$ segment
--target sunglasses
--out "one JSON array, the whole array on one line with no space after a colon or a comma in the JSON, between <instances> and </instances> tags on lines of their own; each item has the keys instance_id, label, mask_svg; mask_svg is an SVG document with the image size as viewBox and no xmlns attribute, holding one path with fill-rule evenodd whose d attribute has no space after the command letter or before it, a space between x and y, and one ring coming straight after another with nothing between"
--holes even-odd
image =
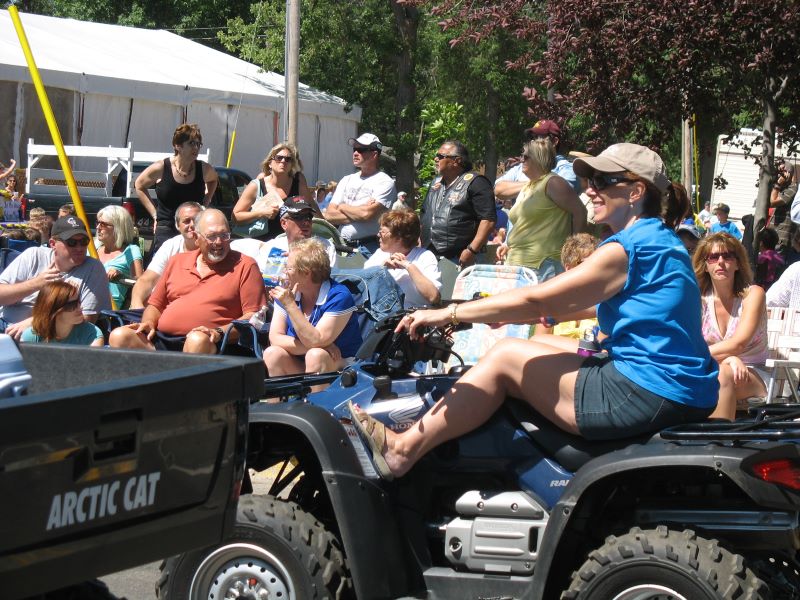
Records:
<instances>
[{"instance_id":1,"label":"sunglasses","mask_svg":"<svg viewBox=\"0 0 800 600\"><path fill-rule=\"evenodd\" d=\"M308 214L296 215L287 214L287 218L296 222L310 222L313 220L313 216Z\"/></svg>"},{"instance_id":2,"label":"sunglasses","mask_svg":"<svg viewBox=\"0 0 800 600\"><path fill-rule=\"evenodd\" d=\"M189 141L187 142L186 142L189 146L194 148L198 148L198 149L202 147L203 143L199 141Z\"/></svg>"},{"instance_id":3,"label":"sunglasses","mask_svg":"<svg viewBox=\"0 0 800 600\"><path fill-rule=\"evenodd\" d=\"M597 191L600 191L612 185L623 183L633 183L634 180L619 176L613 176L600 173L595 173L589 180L591 187Z\"/></svg>"},{"instance_id":4,"label":"sunglasses","mask_svg":"<svg viewBox=\"0 0 800 600\"><path fill-rule=\"evenodd\" d=\"M97 223L97 227L100 228L100 227L107 228L112 228L115 226L111 223L100 221L98 219Z\"/></svg>"},{"instance_id":5,"label":"sunglasses","mask_svg":"<svg viewBox=\"0 0 800 600\"><path fill-rule=\"evenodd\" d=\"M710 264L717 263L721 257L726 263L731 261L736 260L736 255L734 252L728 251L727 252L709 253L706 258L706 262Z\"/></svg>"},{"instance_id":6,"label":"sunglasses","mask_svg":"<svg viewBox=\"0 0 800 600\"><path fill-rule=\"evenodd\" d=\"M58 310L68 311L67 312L76 310L80 305L80 299L75 299L67 302Z\"/></svg>"},{"instance_id":7,"label":"sunglasses","mask_svg":"<svg viewBox=\"0 0 800 600\"><path fill-rule=\"evenodd\" d=\"M374 150L370 148L360 147L354 147L352 151L362 154L373 151Z\"/></svg>"},{"instance_id":8,"label":"sunglasses","mask_svg":"<svg viewBox=\"0 0 800 600\"><path fill-rule=\"evenodd\" d=\"M449 159L454 160L460 157L457 155L449 155L440 153L436 153L435 156L436 160Z\"/></svg>"},{"instance_id":9,"label":"sunglasses","mask_svg":"<svg viewBox=\"0 0 800 600\"><path fill-rule=\"evenodd\" d=\"M228 241L231 239L231 235L229 232L225 232L217 234L212 234L207 236L203 234L198 232L199 235L209 242L214 243L218 241Z\"/></svg>"},{"instance_id":10,"label":"sunglasses","mask_svg":"<svg viewBox=\"0 0 800 600\"><path fill-rule=\"evenodd\" d=\"M85 237L81 237L79 238L70 238L66 240L62 240L64 244L71 248L74 248L78 246L83 247L88 247L89 243L89 239Z\"/></svg>"},{"instance_id":11,"label":"sunglasses","mask_svg":"<svg viewBox=\"0 0 800 600\"><path fill-rule=\"evenodd\" d=\"M272 160L278 162L290 162L293 160L293 156L281 155L275 155Z\"/></svg>"}]
</instances>

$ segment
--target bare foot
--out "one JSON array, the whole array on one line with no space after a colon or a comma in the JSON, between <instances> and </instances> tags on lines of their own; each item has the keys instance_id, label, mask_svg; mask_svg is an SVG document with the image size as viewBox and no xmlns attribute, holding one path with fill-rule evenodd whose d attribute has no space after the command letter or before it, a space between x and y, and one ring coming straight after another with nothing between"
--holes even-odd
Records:
<instances>
[{"instance_id":1,"label":"bare foot","mask_svg":"<svg viewBox=\"0 0 800 600\"><path fill-rule=\"evenodd\" d=\"M379 450L386 467L393 477L399 477L407 473L413 464L402 450L402 435L394 432L383 424L370 416L357 405L353 405L353 412L361 424L364 430L372 439L373 447ZM370 426L371 421L374 425Z\"/></svg>"}]
</instances>

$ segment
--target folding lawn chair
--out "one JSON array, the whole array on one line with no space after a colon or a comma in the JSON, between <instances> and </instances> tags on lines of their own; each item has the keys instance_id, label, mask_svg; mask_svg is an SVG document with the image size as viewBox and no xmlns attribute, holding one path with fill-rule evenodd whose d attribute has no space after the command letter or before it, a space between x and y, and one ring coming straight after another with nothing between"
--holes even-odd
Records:
<instances>
[{"instance_id":1,"label":"folding lawn chair","mask_svg":"<svg viewBox=\"0 0 800 600\"><path fill-rule=\"evenodd\" d=\"M536 285L538 281L536 274L529 268L518 266L496 265L474 265L461 271L456 279L452 296L454 300L469 300L486 295L490 296L507 290ZM454 340L453 351L461 357L465 364L474 364L499 340L506 337L526 339L530 337L531 324L512 324L493 329L485 324L474 324L471 329L457 332L453 335ZM457 357L453 356L448 363L451 367L460 363Z\"/></svg>"}]
</instances>

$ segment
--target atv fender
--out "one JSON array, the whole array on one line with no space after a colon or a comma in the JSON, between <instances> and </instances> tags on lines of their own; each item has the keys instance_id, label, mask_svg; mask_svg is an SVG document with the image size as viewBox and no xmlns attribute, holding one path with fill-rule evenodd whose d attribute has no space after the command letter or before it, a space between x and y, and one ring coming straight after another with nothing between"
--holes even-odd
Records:
<instances>
[{"instance_id":1,"label":"atv fender","mask_svg":"<svg viewBox=\"0 0 800 600\"><path fill-rule=\"evenodd\" d=\"M576 511L577 504L590 492L593 486L610 477L629 477L638 479L659 477L659 469L678 467L705 468L722 474L738 486L744 495L750 497L756 505L780 511L795 512L800 498L797 494L751 476L742 469L742 463L765 449L763 443L757 447L727 447L716 445L679 445L666 442L652 443L642 445L636 444L591 460L578 470L552 511L541 542L533 582L534 598L544 594L549 574L562 537ZM768 451L771 458L785 457L797 460L800 453L794 444L776 444Z\"/></svg>"},{"instance_id":2,"label":"atv fender","mask_svg":"<svg viewBox=\"0 0 800 600\"><path fill-rule=\"evenodd\" d=\"M365 476L343 426L326 410L317 406L301 402L251 405L250 428L262 425L281 426L293 429L307 440L319 460L323 478L334 509L341 538L347 557L357 598L393 598L406 595L424 585L418 573L409 567L406 542L400 533L390 497L381 486L379 481Z\"/></svg>"}]
</instances>

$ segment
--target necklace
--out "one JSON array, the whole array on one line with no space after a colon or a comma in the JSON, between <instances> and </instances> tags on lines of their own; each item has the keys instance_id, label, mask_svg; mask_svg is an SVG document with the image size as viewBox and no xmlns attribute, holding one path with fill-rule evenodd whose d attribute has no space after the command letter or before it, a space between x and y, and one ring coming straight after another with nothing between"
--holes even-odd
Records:
<instances>
[{"instance_id":1,"label":"necklace","mask_svg":"<svg viewBox=\"0 0 800 600\"><path fill-rule=\"evenodd\" d=\"M189 177L192 172L194 171L195 164L193 160L189 168L185 171L181 170L178 164L178 160L176 158L173 165L177 173L181 176L185 178Z\"/></svg>"}]
</instances>

